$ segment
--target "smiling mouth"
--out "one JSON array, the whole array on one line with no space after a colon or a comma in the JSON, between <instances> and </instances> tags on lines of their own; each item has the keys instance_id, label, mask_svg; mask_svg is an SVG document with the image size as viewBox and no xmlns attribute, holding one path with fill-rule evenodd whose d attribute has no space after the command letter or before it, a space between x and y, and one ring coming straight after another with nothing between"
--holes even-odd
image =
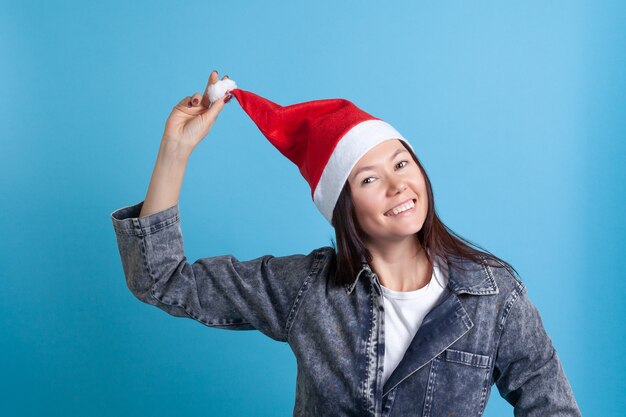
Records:
<instances>
[{"instance_id":1,"label":"smiling mouth","mask_svg":"<svg viewBox=\"0 0 626 417\"><path fill-rule=\"evenodd\" d=\"M416 203L416 199L410 199L391 209L384 213L384 215L388 217L392 217L414 209Z\"/></svg>"}]
</instances>

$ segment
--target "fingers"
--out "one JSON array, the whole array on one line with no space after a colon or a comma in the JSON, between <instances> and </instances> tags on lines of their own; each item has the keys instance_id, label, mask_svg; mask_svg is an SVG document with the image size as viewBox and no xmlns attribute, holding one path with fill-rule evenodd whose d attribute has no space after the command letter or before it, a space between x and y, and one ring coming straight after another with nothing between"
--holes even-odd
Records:
<instances>
[{"instance_id":1,"label":"fingers","mask_svg":"<svg viewBox=\"0 0 626 417\"><path fill-rule=\"evenodd\" d=\"M232 97L232 95L228 92L225 97L224 99L224 103L227 103ZM227 79L229 78L226 74L222 79Z\"/></svg>"},{"instance_id":2,"label":"fingers","mask_svg":"<svg viewBox=\"0 0 626 417\"><path fill-rule=\"evenodd\" d=\"M195 93L191 98L191 105L194 106L199 106L201 102L203 96L199 93Z\"/></svg>"},{"instance_id":3,"label":"fingers","mask_svg":"<svg viewBox=\"0 0 626 417\"><path fill-rule=\"evenodd\" d=\"M187 96L181 100L178 104L174 106L174 110L178 110L188 115L192 116L196 116L204 111L208 110L198 104L199 105L194 105L193 102L194 99L200 100L201 96L197 93L192 96Z\"/></svg>"},{"instance_id":4,"label":"fingers","mask_svg":"<svg viewBox=\"0 0 626 417\"><path fill-rule=\"evenodd\" d=\"M219 99L211 104L210 111L214 110L217 118L217 114L221 111L225 104L226 103L231 99L232 95L230 94L226 94L225 96ZM222 76L222 80L230 78L226 75Z\"/></svg>"},{"instance_id":5,"label":"fingers","mask_svg":"<svg viewBox=\"0 0 626 417\"><path fill-rule=\"evenodd\" d=\"M208 94L208 90L210 85L215 84L218 80L218 72L215 70L210 73L209 79L205 88L201 103L203 106L208 108L210 106L210 102Z\"/></svg>"},{"instance_id":6,"label":"fingers","mask_svg":"<svg viewBox=\"0 0 626 417\"><path fill-rule=\"evenodd\" d=\"M219 79L217 70L215 70L211 72L208 82L205 88L204 93L201 100L201 105L207 108L211 106L210 100L209 99L208 90L210 86L211 85L215 84ZM222 76L222 80L230 78L226 75ZM226 95L229 97L226 101L226 102L230 99L230 95Z\"/></svg>"},{"instance_id":7,"label":"fingers","mask_svg":"<svg viewBox=\"0 0 626 417\"><path fill-rule=\"evenodd\" d=\"M177 107L183 107L188 109L199 108L201 104L202 99L202 95L199 93L195 93L191 96L187 96L180 101L177 105Z\"/></svg>"},{"instance_id":8,"label":"fingers","mask_svg":"<svg viewBox=\"0 0 626 417\"><path fill-rule=\"evenodd\" d=\"M190 96L186 96L186 97L179 101L179 103L177 103L177 106L187 107L191 107L189 106L191 99L191 97Z\"/></svg>"},{"instance_id":9,"label":"fingers","mask_svg":"<svg viewBox=\"0 0 626 417\"><path fill-rule=\"evenodd\" d=\"M211 104L209 100L208 91L209 87L218 81L218 73L215 69L211 73L203 94L195 93L191 96L187 96L180 101L175 107L190 115L197 114L205 110L210 107L215 115L220 112L224 105L226 103L232 98L232 94L228 94L224 97ZM222 80L230 78L226 75L223 75Z\"/></svg>"}]
</instances>

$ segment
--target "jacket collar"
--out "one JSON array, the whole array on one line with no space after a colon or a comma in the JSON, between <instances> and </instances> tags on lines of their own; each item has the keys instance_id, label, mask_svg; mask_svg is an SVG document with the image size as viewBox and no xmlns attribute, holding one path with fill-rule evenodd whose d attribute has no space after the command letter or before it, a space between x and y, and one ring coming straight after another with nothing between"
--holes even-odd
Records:
<instances>
[{"instance_id":1,"label":"jacket collar","mask_svg":"<svg viewBox=\"0 0 626 417\"><path fill-rule=\"evenodd\" d=\"M355 279L351 284L345 284L346 293L351 294L354 289L355 288L360 276L365 273L366 274L372 279L375 274L374 274L369 265L363 258L362 261L362 266Z\"/></svg>"},{"instance_id":2,"label":"jacket collar","mask_svg":"<svg viewBox=\"0 0 626 417\"><path fill-rule=\"evenodd\" d=\"M458 295L464 293L475 295L485 295L498 294L499 290L490 267L455 255L449 255L446 259L448 266L448 288ZM345 284L345 289L348 294L352 293L361 275L366 275L371 280L377 280L377 276L372 270L369 264L362 258L362 266L355 279L351 284Z\"/></svg>"}]
</instances>

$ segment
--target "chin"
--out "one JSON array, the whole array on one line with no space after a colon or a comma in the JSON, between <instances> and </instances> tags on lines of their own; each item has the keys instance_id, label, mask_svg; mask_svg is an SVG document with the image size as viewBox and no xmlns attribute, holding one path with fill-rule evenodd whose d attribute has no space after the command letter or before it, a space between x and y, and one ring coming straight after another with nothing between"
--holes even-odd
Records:
<instances>
[{"instance_id":1,"label":"chin","mask_svg":"<svg viewBox=\"0 0 626 417\"><path fill-rule=\"evenodd\" d=\"M410 228L406 228L393 230L389 229L381 233L374 235L369 236L375 236L374 240L400 241L417 235L417 234L421 229L421 227L412 227Z\"/></svg>"},{"instance_id":2,"label":"chin","mask_svg":"<svg viewBox=\"0 0 626 417\"><path fill-rule=\"evenodd\" d=\"M374 227L368 228L370 230L364 230L367 238L370 242L374 241L386 241L393 240L395 241L402 240L408 237L416 235L422 229L425 219L423 218L419 221L402 224L390 224L387 222L376 224ZM388 220L386 216L384 220Z\"/></svg>"}]
</instances>

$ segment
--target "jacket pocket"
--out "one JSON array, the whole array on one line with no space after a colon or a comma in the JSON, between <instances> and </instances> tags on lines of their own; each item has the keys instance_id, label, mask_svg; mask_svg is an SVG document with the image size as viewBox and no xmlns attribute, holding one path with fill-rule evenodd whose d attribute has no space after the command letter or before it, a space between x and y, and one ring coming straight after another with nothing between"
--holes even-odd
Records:
<instances>
[{"instance_id":1,"label":"jacket pocket","mask_svg":"<svg viewBox=\"0 0 626 417\"><path fill-rule=\"evenodd\" d=\"M454 362L471 366L482 368L489 368L490 363L490 356L457 350L447 349L442 354L444 360L448 362Z\"/></svg>"},{"instance_id":2,"label":"jacket pocket","mask_svg":"<svg viewBox=\"0 0 626 417\"><path fill-rule=\"evenodd\" d=\"M431 417L440 416L481 416L489 391L490 372L492 357L487 355L453 349L447 349L432 360L429 374L423 415Z\"/></svg>"}]
</instances>

